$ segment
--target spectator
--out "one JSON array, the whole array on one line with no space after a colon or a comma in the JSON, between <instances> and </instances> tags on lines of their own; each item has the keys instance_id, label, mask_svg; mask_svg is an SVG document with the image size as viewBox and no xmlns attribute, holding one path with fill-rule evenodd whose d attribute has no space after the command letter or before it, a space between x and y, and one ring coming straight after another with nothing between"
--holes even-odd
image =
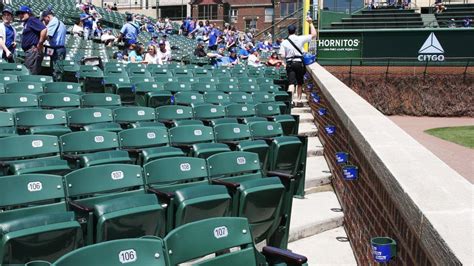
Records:
<instances>
[{"instance_id":1,"label":"spectator","mask_svg":"<svg viewBox=\"0 0 474 266\"><path fill-rule=\"evenodd\" d=\"M45 25L37 18L33 16L32 11L29 7L22 5L16 12L23 24L22 41L21 45L23 50L25 54L25 59L24 64L29 70L31 75L36 75L40 74L41 70L41 66L43 59L43 53L44 43L47 37L47 30Z\"/></svg>"},{"instance_id":2,"label":"spectator","mask_svg":"<svg viewBox=\"0 0 474 266\"><path fill-rule=\"evenodd\" d=\"M120 35L118 39L119 41L122 40L127 48L130 44L138 42L137 41L138 35L139 35L139 31L140 27L133 21L133 17L131 14L127 14L126 19L127 22L122 27L120 31Z\"/></svg>"},{"instance_id":3,"label":"spectator","mask_svg":"<svg viewBox=\"0 0 474 266\"><path fill-rule=\"evenodd\" d=\"M228 35L226 41L226 49L229 51L236 46L237 39L234 33L234 31L228 31Z\"/></svg>"},{"instance_id":4,"label":"spectator","mask_svg":"<svg viewBox=\"0 0 474 266\"><path fill-rule=\"evenodd\" d=\"M212 22L209 26L209 34L208 49L211 50L216 51L217 49L218 39L219 33L217 29L215 28L213 23Z\"/></svg>"},{"instance_id":5,"label":"spectator","mask_svg":"<svg viewBox=\"0 0 474 266\"><path fill-rule=\"evenodd\" d=\"M170 62L172 58L170 50L166 49L166 44L164 40L161 40L159 43L159 49L157 53L159 58L163 64Z\"/></svg>"},{"instance_id":6,"label":"spectator","mask_svg":"<svg viewBox=\"0 0 474 266\"><path fill-rule=\"evenodd\" d=\"M73 36L78 37L83 37L84 30L83 29L82 22L79 18L74 25L72 30Z\"/></svg>"},{"instance_id":7,"label":"spectator","mask_svg":"<svg viewBox=\"0 0 474 266\"><path fill-rule=\"evenodd\" d=\"M198 42L203 40L204 38L205 30L204 25L202 21L199 21L198 25L197 26L192 33L193 35L194 33L195 38Z\"/></svg>"},{"instance_id":8,"label":"spectator","mask_svg":"<svg viewBox=\"0 0 474 266\"><path fill-rule=\"evenodd\" d=\"M235 47L233 48L231 48L229 57L229 61L231 65L235 65L240 63L239 56L238 58L237 52L237 48Z\"/></svg>"},{"instance_id":9,"label":"spectator","mask_svg":"<svg viewBox=\"0 0 474 266\"><path fill-rule=\"evenodd\" d=\"M252 49L249 56L248 57L248 66L257 67L263 66L260 60L258 50L256 49Z\"/></svg>"},{"instance_id":10,"label":"spectator","mask_svg":"<svg viewBox=\"0 0 474 266\"><path fill-rule=\"evenodd\" d=\"M251 48L251 43L246 43L248 44L245 44L244 48L241 48L239 52L239 56L242 61L242 59L244 60L248 59L248 58L251 53L250 54Z\"/></svg>"},{"instance_id":11,"label":"spectator","mask_svg":"<svg viewBox=\"0 0 474 266\"><path fill-rule=\"evenodd\" d=\"M90 14L90 9L87 5L84 9L84 14L83 12L80 16L80 19L82 23L83 27L83 36L84 40L87 40L91 38L94 21L94 19L93 15Z\"/></svg>"},{"instance_id":12,"label":"spectator","mask_svg":"<svg viewBox=\"0 0 474 266\"><path fill-rule=\"evenodd\" d=\"M275 52L273 52L269 58L266 63L267 66L273 66L275 67L286 66L284 62L278 58L278 54Z\"/></svg>"},{"instance_id":13,"label":"spectator","mask_svg":"<svg viewBox=\"0 0 474 266\"><path fill-rule=\"evenodd\" d=\"M211 52L206 55L211 59L211 63L212 65L217 67L224 66L229 66L232 64L231 63L228 56L225 56L224 51L225 53L225 46L220 46L217 51L218 52Z\"/></svg>"},{"instance_id":14,"label":"spectator","mask_svg":"<svg viewBox=\"0 0 474 266\"><path fill-rule=\"evenodd\" d=\"M446 11L446 8L442 1L443 0L435 0L435 13L442 13L445 9Z\"/></svg>"},{"instance_id":15,"label":"spectator","mask_svg":"<svg viewBox=\"0 0 474 266\"><path fill-rule=\"evenodd\" d=\"M168 37L165 33L162 37L162 39L165 43L165 46L168 51L171 51L171 47L170 43L167 38Z\"/></svg>"},{"instance_id":16,"label":"spectator","mask_svg":"<svg viewBox=\"0 0 474 266\"><path fill-rule=\"evenodd\" d=\"M51 10L48 9L41 14L42 19L45 24L47 28L47 34L49 46L46 50L46 54L50 56L51 60L50 67L53 77L56 81L60 79L61 71L57 62L64 59L66 55L65 40L66 42L66 34L67 32L65 24L56 17Z\"/></svg>"},{"instance_id":17,"label":"spectator","mask_svg":"<svg viewBox=\"0 0 474 266\"><path fill-rule=\"evenodd\" d=\"M131 63L141 63L143 60L143 55L142 57L143 52L143 48L142 46L135 43L133 43L129 46L128 53L128 61Z\"/></svg>"},{"instance_id":18,"label":"spectator","mask_svg":"<svg viewBox=\"0 0 474 266\"><path fill-rule=\"evenodd\" d=\"M167 34L171 34L173 31L173 27L169 19L170 18L165 18L165 33Z\"/></svg>"},{"instance_id":19,"label":"spectator","mask_svg":"<svg viewBox=\"0 0 474 266\"><path fill-rule=\"evenodd\" d=\"M118 4L114 3L112 8L110 9L113 11L118 11L117 5Z\"/></svg>"},{"instance_id":20,"label":"spectator","mask_svg":"<svg viewBox=\"0 0 474 266\"><path fill-rule=\"evenodd\" d=\"M104 34L102 34L101 38L101 42L103 42L106 46L110 47L114 44L115 40L115 36L113 34L112 36L112 31L110 29L106 29L105 31L104 29Z\"/></svg>"},{"instance_id":21,"label":"spectator","mask_svg":"<svg viewBox=\"0 0 474 266\"><path fill-rule=\"evenodd\" d=\"M312 21L311 17L308 16L306 20L310 27L310 35L296 36L296 27L293 25L288 26L288 38L282 42L280 49L280 54L286 61L286 65L287 74L289 82L289 90L291 91L297 89L297 101L300 102L302 98L302 87L304 80L305 68L303 64L302 56L301 52L305 43L309 43L313 38L316 38L317 33Z\"/></svg>"},{"instance_id":22,"label":"spectator","mask_svg":"<svg viewBox=\"0 0 474 266\"><path fill-rule=\"evenodd\" d=\"M100 39L104 31L104 30L101 23L97 22L94 27L94 37L98 37Z\"/></svg>"},{"instance_id":23,"label":"spectator","mask_svg":"<svg viewBox=\"0 0 474 266\"><path fill-rule=\"evenodd\" d=\"M156 28L154 24L152 23L153 22L147 19L146 22L146 24L144 26L145 31L146 31L153 34L154 33L156 32Z\"/></svg>"},{"instance_id":24,"label":"spectator","mask_svg":"<svg viewBox=\"0 0 474 266\"><path fill-rule=\"evenodd\" d=\"M449 20L448 24L448 28L456 28L456 23L454 18L453 18Z\"/></svg>"},{"instance_id":25,"label":"spectator","mask_svg":"<svg viewBox=\"0 0 474 266\"><path fill-rule=\"evenodd\" d=\"M13 11L8 7L2 10L2 23L0 23L0 57L6 60L7 62L12 63L14 62L14 55L16 47L16 43L15 40L17 33L15 29L11 24L13 20Z\"/></svg>"},{"instance_id":26,"label":"spectator","mask_svg":"<svg viewBox=\"0 0 474 266\"><path fill-rule=\"evenodd\" d=\"M143 63L148 64L162 64L162 63L157 53L157 49L156 46L152 45L149 45L147 48L147 52L144 59Z\"/></svg>"},{"instance_id":27,"label":"spectator","mask_svg":"<svg viewBox=\"0 0 474 266\"><path fill-rule=\"evenodd\" d=\"M278 38L274 41L276 42L272 44L272 48L276 50L279 50L280 48L280 46L283 40L281 39L283 38Z\"/></svg>"},{"instance_id":28,"label":"spectator","mask_svg":"<svg viewBox=\"0 0 474 266\"><path fill-rule=\"evenodd\" d=\"M465 18L463 21L463 27L469 28L470 26L471 28L472 23L472 19L468 18Z\"/></svg>"},{"instance_id":29,"label":"spectator","mask_svg":"<svg viewBox=\"0 0 474 266\"><path fill-rule=\"evenodd\" d=\"M149 43L147 44L150 45L158 46L158 37L159 37L157 33L153 33L152 36L152 37Z\"/></svg>"},{"instance_id":30,"label":"spectator","mask_svg":"<svg viewBox=\"0 0 474 266\"><path fill-rule=\"evenodd\" d=\"M198 42L197 46L194 51L194 56L199 57L205 57L207 54L204 49L204 43L202 42Z\"/></svg>"}]
</instances>

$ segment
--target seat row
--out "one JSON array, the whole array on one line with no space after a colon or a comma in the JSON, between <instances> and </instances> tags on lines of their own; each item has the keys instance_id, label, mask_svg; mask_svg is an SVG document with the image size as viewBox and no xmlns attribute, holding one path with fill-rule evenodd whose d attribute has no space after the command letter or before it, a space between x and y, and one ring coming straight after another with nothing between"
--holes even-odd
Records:
<instances>
[{"instance_id":1,"label":"seat row","mask_svg":"<svg viewBox=\"0 0 474 266\"><path fill-rule=\"evenodd\" d=\"M173 229L182 225L207 218L231 216L248 218L250 226L250 232L255 243L265 240L271 245L286 247L293 194L295 193L295 180L277 172L268 172L266 176L261 170L258 155L250 152L233 151L216 154L206 159L180 156L160 159L149 162L142 167L129 164L106 164L77 169L62 176L46 174L28 174L4 176L0 177L0 194L3 199L0 204L0 240L1 262L16 260L52 258L81 246L117 239L147 236L164 236Z\"/></svg>"},{"instance_id":2,"label":"seat row","mask_svg":"<svg viewBox=\"0 0 474 266\"><path fill-rule=\"evenodd\" d=\"M52 263L36 261L34 266L70 266L77 265L79 261L84 265L120 265L126 263L139 266L157 265L155 266L177 265L199 259L199 265L225 264L229 266L286 265L307 265L307 258L303 256L284 249L266 246L259 252L255 247L252 241L248 221L244 218L224 217L222 218L211 218L190 223L179 227L170 232L165 238L146 237L130 239L114 240L81 248L66 254ZM223 253L222 249L228 251Z\"/></svg>"}]
</instances>

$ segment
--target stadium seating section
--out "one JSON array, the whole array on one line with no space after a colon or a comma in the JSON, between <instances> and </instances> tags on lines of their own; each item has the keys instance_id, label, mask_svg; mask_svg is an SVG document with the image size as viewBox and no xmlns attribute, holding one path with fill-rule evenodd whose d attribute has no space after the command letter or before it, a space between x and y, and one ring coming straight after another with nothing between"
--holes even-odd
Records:
<instances>
[{"instance_id":1,"label":"stadium seating section","mask_svg":"<svg viewBox=\"0 0 474 266\"><path fill-rule=\"evenodd\" d=\"M291 94L286 91L284 69L239 65L232 68L214 68L207 58L199 59L189 55L196 42L178 35L169 35L170 44L181 49L173 51L173 61L164 65L125 64L112 58L118 47L106 47L95 40L83 40L67 35L67 58L57 64L62 73L59 80L53 81L51 75L31 75L22 62L23 52L19 49L17 63L0 63L0 264L57 265L112 265L126 263L133 265L173 265L198 259L197 265L305 265L306 258L286 250L293 198L304 181L307 146L307 137L298 135L299 116L291 115ZM69 26L80 16L73 0L33 1L18 0L11 3L14 10L21 4L29 4L36 13L52 5L60 18ZM99 9L104 23L116 31L124 22L124 15ZM259 252L254 245L265 240L268 246ZM139 41L146 43L150 36L143 32ZM44 71L50 64L47 58L43 63ZM15 27L20 34L23 26L15 23Z\"/></svg>"}]
</instances>

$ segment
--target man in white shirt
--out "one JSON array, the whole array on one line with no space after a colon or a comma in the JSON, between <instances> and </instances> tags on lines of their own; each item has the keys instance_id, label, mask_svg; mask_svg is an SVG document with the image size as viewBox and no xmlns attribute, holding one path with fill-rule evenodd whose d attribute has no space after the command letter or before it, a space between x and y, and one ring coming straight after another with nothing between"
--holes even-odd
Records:
<instances>
[{"instance_id":1,"label":"man in white shirt","mask_svg":"<svg viewBox=\"0 0 474 266\"><path fill-rule=\"evenodd\" d=\"M164 64L168 63L172 59L171 55L171 51L166 49L166 44L164 40L160 40L159 44L159 48L157 52L157 54L159 58Z\"/></svg>"},{"instance_id":2,"label":"man in white shirt","mask_svg":"<svg viewBox=\"0 0 474 266\"><path fill-rule=\"evenodd\" d=\"M262 62L261 64L259 57L259 54L257 50L258 49L253 49L252 48L251 53L248 58L248 65L254 67L258 67L262 66Z\"/></svg>"},{"instance_id":3,"label":"man in white shirt","mask_svg":"<svg viewBox=\"0 0 474 266\"><path fill-rule=\"evenodd\" d=\"M297 101L301 101L302 95L302 86L304 82L304 75L306 71L303 62L302 53L304 48L304 44L310 42L314 38L316 38L317 33L315 28L310 17L308 17L307 22L310 26L310 35L303 35L299 36L295 34L296 32L296 27L293 25L288 26L288 30L289 36L281 44L279 53L283 59L285 58L287 67L286 67L289 84L288 90L295 92L295 85L297 90Z\"/></svg>"}]
</instances>

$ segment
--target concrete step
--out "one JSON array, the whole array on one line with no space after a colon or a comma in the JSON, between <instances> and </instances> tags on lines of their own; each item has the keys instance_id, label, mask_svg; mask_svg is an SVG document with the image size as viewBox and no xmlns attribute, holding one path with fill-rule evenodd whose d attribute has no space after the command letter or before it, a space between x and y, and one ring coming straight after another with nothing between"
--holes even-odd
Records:
<instances>
[{"instance_id":1,"label":"concrete step","mask_svg":"<svg viewBox=\"0 0 474 266\"><path fill-rule=\"evenodd\" d=\"M311 108L306 106L302 107L293 107L291 110L291 114L296 114L307 113L311 113Z\"/></svg>"},{"instance_id":2,"label":"concrete step","mask_svg":"<svg viewBox=\"0 0 474 266\"><path fill-rule=\"evenodd\" d=\"M335 194L332 190L324 192L315 193L306 195L304 199L293 199L293 206L291 218L289 237L289 242L297 241L297 240L317 234L342 226L343 220L343 213L340 211L341 207Z\"/></svg>"},{"instance_id":3,"label":"concrete step","mask_svg":"<svg viewBox=\"0 0 474 266\"><path fill-rule=\"evenodd\" d=\"M314 121L314 117L313 117L312 113L299 113L301 114L297 114L299 115L300 123L310 123Z\"/></svg>"},{"instance_id":4,"label":"concrete step","mask_svg":"<svg viewBox=\"0 0 474 266\"><path fill-rule=\"evenodd\" d=\"M316 156L314 157L308 157L307 160L306 165L305 188L305 193L311 193L314 188L321 186L326 185L331 183L331 174L328 166L324 157L322 156Z\"/></svg>"},{"instance_id":5,"label":"concrete step","mask_svg":"<svg viewBox=\"0 0 474 266\"><path fill-rule=\"evenodd\" d=\"M308 140L308 149L307 156L309 157L318 156L322 156L323 154L323 146L320 141L318 137L309 137Z\"/></svg>"},{"instance_id":6,"label":"concrete step","mask_svg":"<svg viewBox=\"0 0 474 266\"><path fill-rule=\"evenodd\" d=\"M298 132L300 135L304 135L310 137L314 137L318 135L318 130L316 126L313 122L309 122L311 123L300 123L299 126Z\"/></svg>"},{"instance_id":7,"label":"concrete step","mask_svg":"<svg viewBox=\"0 0 474 266\"><path fill-rule=\"evenodd\" d=\"M290 243L289 244L288 248L294 252L306 256L308 259L308 265L312 266L317 265L357 265L354 254L351 247L350 242L348 242L346 233L343 227L338 227L322 233L306 238Z\"/></svg>"}]
</instances>

